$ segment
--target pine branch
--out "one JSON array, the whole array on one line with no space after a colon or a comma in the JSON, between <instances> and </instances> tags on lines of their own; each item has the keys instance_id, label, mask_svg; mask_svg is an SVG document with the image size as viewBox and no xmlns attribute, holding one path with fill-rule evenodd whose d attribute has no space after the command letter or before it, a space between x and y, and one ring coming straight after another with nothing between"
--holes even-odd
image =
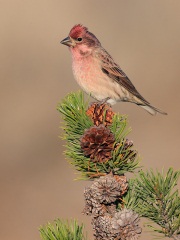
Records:
<instances>
[{"instance_id":1,"label":"pine branch","mask_svg":"<svg viewBox=\"0 0 180 240\"><path fill-rule=\"evenodd\" d=\"M113 172L116 174L123 174L127 172L132 172L138 168L139 160L137 156L137 151L133 150L132 147L133 145L131 141L128 145L126 138L131 129L127 129L127 118L122 115L113 113L106 104L100 104L96 103L88 108L88 102L85 102L83 93L81 92L73 93L69 94L58 106L57 110L62 113L65 124L63 128L65 133L63 137L67 142L66 149L65 153L67 157L71 159L70 163L75 166L77 170L81 172L82 178L85 179L97 177ZM111 157L109 157L108 161L100 161L92 160L91 156L87 154L85 155L81 145L81 140L83 135L87 129L90 129L90 127L94 127L92 131L98 131L98 125L100 128L101 123L108 127L114 136L114 145L113 145ZM92 114L92 110L94 115L90 117L88 114Z\"/></svg>"},{"instance_id":2,"label":"pine branch","mask_svg":"<svg viewBox=\"0 0 180 240\"><path fill-rule=\"evenodd\" d=\"M140 217L144 217L153 222L148 225L152 230L165 236L176 240L180 239L180 197L176 187L178 179L180 175L180 171L174 171L171 167L166 174L152 171L146 172L140 171L135 178L128 181L125 175L128 172L134 172L138 168L139 162L137 151L133 149L133 142L127 139L130 130L127 126L127 117L123 115L114 113L108 104L95 102L89 105L88 101L84 101L84 96L82 92L70 93L58 106L58 111L62 114L64 121L64 134L63 138L67 143L65 153L70 162L81 174L83 179L93 179L91 186L84 190L85 205L83 213L92 216L92 224L94 232L94 236L96 240L136 240L141 232L141 229L139 225ZM61 220L57 220L52 224L49 223L45 226L40 228L41 238L44 240L84 240L83 229L83 225L78 226L76 221L69 223Z\"/></svg>"},{"instance_id":3,"label":"pine branch","mask_svg":"<svg viewBox=\"0 0 180 240\"><path fill-rule=\"evenodd\" d=\"M82 225L79 226L76 221L76 220L69 222L71 223L59 219L55 220L53 224L49 223L47 225L43 226L40 227L39 232L40 230L41 239L44 240L86 240L87 238L83 235L84 226Z\"/></svg>"},{"instance_id":4,"label":"pine branch","mask_svg":"<svg viewBox=\"0 0 180 240\"><path fill-rule=\"evenodd\" d=\"M157 224L160 228L155 227L150 224L148 226L155 231L163 234L168 237L174 237L180 235L180 199L178 191L175 187L177 184L178 179L180 175L180 171L174 171L171 167L165 176L163 172L161 173L157 172L156 175L152 170L146 173L141 171L138 178L133 180L133 185L131 185L131 189L127 195L124 199L125 203L127 200L127 206L131 207L137 211L140 215L149 219L153 222ZM129 200L130 196L132 197L131 202Z\"/></svg>"}]
</instances>

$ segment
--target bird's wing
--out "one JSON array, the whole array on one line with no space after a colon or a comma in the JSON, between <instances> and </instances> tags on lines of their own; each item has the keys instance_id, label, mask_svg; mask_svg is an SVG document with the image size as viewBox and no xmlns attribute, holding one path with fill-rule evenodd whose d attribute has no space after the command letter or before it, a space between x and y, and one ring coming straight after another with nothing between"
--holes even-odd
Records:
<instances>
[{"instance_id":1,"label":"bird's wing","mask_svg":"<svg viewBox=\"0 0 180 240\"><path fill-rule=\"evenodd\" d=\"M101 48L103 49L98 53L98 57L101 59L102 65L102 71L112 79L114 80L127 90L132 94L144 102L144 103L149 104L149 102L143 98L139 92L136 89L130 80L127 76L122 70L114 61L112 57L107 53L105 49Z\"/></svg>"}]
</instances>

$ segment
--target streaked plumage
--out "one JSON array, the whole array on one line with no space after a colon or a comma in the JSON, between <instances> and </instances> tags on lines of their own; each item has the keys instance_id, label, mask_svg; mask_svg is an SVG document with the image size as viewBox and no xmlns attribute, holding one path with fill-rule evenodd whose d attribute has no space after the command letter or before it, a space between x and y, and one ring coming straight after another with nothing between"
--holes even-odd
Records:
<instances>
[{"instance_id":1,"label":"streaked plumage","mask_svg":"<svg viewBox=\"0 0 180 240\"><path fill-rule=\"evenodd\" d=\"M111 104L114 104L119 101L130 102L134 103L140 106L146 110L151 114L154 115L158 112L162 114L168 114L154 107L146 100L142 96L136 89L125 73L121 70L120 66L116 63L114 61L110 54L102 47L98 39L85 27L79 24L73 27L70 32L68 37L60 42L68 46L72 55L72 65L73 71L75 78L84 91L91 94L94 98L100 101L106 101Z\"/></svg>"}]
</instances>

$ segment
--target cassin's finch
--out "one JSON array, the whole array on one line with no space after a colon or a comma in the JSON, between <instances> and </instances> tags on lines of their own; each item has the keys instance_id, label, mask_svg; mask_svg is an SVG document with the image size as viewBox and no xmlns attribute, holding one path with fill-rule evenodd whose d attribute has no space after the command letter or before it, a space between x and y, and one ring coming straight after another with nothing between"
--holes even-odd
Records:
<instances>
[{"instance_id":1,"label":"cassin's finch","mask_svg":"<svg viewBox=\"0 0 180 240\"><path fill-rule=\"evenodd\" d=\"M72 55L72 65L73 71L75 78L83 90L99 101L106 101L107 103L114 104L119 101L128 102L134 103L140 106L146 110L151 114L154 115L158 112L162 114L168 114L150 105L149 101L146 101L136 89L130 80L122 70L119 66L102 46L98 39L85 27L79 24L73 27L70 32L68 37L61 41L61 43L68 46Z\"/></svg>"}]
</instances>

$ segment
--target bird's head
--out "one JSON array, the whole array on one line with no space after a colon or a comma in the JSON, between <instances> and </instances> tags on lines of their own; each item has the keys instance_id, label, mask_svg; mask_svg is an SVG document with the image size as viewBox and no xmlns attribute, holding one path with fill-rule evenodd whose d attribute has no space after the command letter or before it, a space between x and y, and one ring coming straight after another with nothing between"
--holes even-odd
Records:
<instances>
[{"instance_id":1,"label":"bird's head","mask_svg":"<svg viewBox=\"0 0 180 240\"><path fill-rule=\"evenodd\" d=\"M86 27L80 24L77 24L71 29L69 34L68 37L67 37L60 42L65 45L66 45L71 48L81 50L79 51L86 52L87 49L91 49L95 47L100 45L100 43L97 38L96 38L94 34L90 33Z\"/></svg>"}]
</instances>

